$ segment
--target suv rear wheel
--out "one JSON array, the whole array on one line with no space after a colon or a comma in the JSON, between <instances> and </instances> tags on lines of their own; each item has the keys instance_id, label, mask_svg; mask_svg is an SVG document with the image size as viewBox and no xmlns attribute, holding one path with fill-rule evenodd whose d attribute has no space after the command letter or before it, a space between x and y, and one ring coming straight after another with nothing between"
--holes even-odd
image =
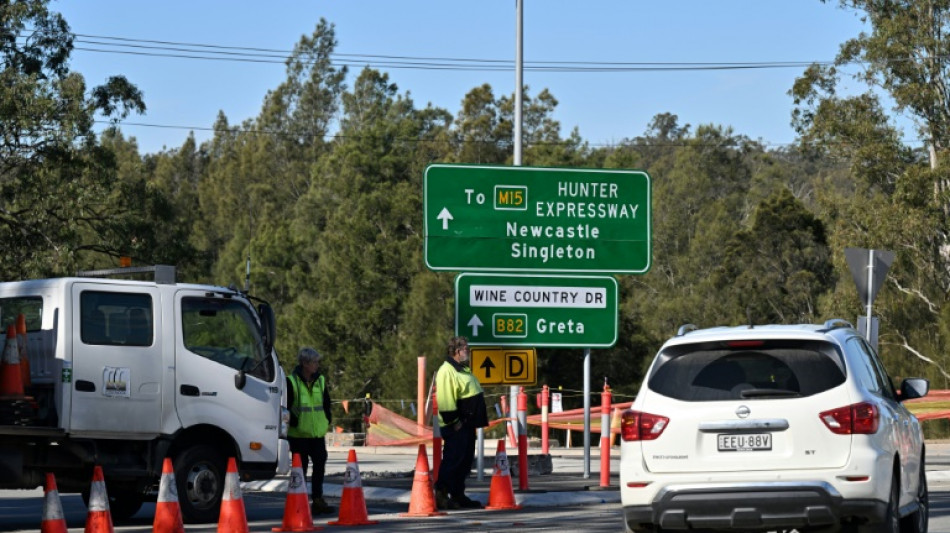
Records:
<instances>
[{"instance_id":1,"label":"suv rear wheel","mask_svg":"<svg viewBox=\"0 0 950 533\"><path fill-rule=\"evenodd\" d=\"M918 507L917 511L901 519L900 528L901 533L927 533L928 529L929 515L929 493L927 483L924 460L922 458L920 466L920 478L917 493L916 500ZM924 457L923 450L920 457Z\"/></svg>"},{"instance_id":2,"label":"suv rear wheel","mask_svg":"<svg viewBox=\"0 0 950 533\"><path fill-rule=\"evenodd\" d=\"M857 533L901 533L899 511L898 507L899 503L899 475L895 472L892 477L886 514L882 522L861 526L857 528Z\"/></svg>"}]
</instances>

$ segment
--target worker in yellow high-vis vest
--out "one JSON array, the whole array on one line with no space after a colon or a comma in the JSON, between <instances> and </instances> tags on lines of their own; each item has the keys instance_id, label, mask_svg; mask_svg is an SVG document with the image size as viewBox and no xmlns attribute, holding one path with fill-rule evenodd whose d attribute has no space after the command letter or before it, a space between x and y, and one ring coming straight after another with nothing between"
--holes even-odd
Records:
<instances>
[{"instance_id":1,"label":"worker in yellow high-vis vest","mask_svg":"<svg viewBox=\"0 0 950 533\"><path fill-rule=\"evenodd\" d=\"M300 454L303 472L305 477L311 458L314 464L311 478L312 492L311 510L314 515L334 513L334 508L328 505L323 498L323 484L326 464L328 456L325 439L332 420L329 387L325 376L321 373L319 368L322 355L310 347L302 347L298 353L298 364L291 374L287 377L288 405L290 412L290 427L288 433L288 439L291 452Z\"/></svg>"},{"instance_id":2,"label":"worker in yellow high-vis vest","mask_svg":"<svg viewBox=\"0 0 950 533\"><path fill-rule=\"evenodd\" d=\"M477 509L482 507L481 503L465 496L465 483L471 469L475 453L476 429L488 425L487 411L483 391L477 378L469 368L470 351L466 337L452 337L449 341L445 361L438 371L436 378L436 393L439 412L440 429L444 447L436 488L436 504L439 509L456 509L460 508Z\"/></svg>"}]
</instances>

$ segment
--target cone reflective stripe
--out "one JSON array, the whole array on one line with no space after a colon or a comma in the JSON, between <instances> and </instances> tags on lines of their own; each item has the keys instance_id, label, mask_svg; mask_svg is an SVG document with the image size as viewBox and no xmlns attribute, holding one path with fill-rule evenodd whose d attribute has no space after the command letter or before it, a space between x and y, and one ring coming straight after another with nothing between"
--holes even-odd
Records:
<instances>
[{"instance_id":1,"label":"cone reflective stripe","mask_svg":"<svg viewBox=\"0 0 950 533\"><path fill-rule=\"evenodd\" d=\"M229 457L219 517L217 533L248 533L249 531L238 475L235 457Z\"/></svg>"},{"instance_id":2,"label":"cone reflective stripe","mask_svg":"<svg viewBox=\"0 0 950 533\"><path fill-rule=\"evenodd\" d=\"M41 533L68 533L62 506L57 487L54 474L48 472L46 476L43 516L41 523Z\"/></svg>"},{"instance_id":3,"label":"cone reflective stripe","mask_svg":"<svg viewBox=\"0 0 950 533\"><path fill-rule=\"evenodd\" d=\"M107 492L101 467L96 464L94 471L90 489L90 493L88 507L88 512L84 532L87 533L113 533L114 529L109 508Z\"/></svg>"},{"instance_id":4,"label":"cone reflective stripe","mask_svg":"<svg viewBox=\"0 0 950 533\"><path fill-rule=\"evenodd\" d=\"M15 326L11 324L7 330L6 342L0 364L0 396L24 397L24 392L19 351L17 347Z\"/></svg>"},{"instance_id":5,"label":"cone reflective stripe","mask_svg":"<svg viewBox=\"0 0 950 533\"><path fill-rule=\"evenodd\" d=\"M360 475L355 450L350 449L344 477L343 490L340 505L339 520L328 522L329 525L365 525L378 523L378 521L368 521L368 515L362 489Z\"/></svg>"},{"instance_id":6,"label":"cone reflective stripe","mask_svg":"<svg viewBox=\"0 0 950 533\"><path fill-rule=\"evenodd\" d=\"M505 451L505 446L504 439L499 439L495 459L495 466L489 493L488 504L485 508L491 510L504 510L519 509L522 507L516 503L511 480L507 455Z\"/></svg>"},{"instance_id":7,"label":"cone reflective stripe","mask_svg":"<svg viewBox=\"0 0 950 533\"><path fill-rule=\"evenodd\" d=\"M184 533L184 527L177 494L177 486L171 459L166 457L163 462L163 466L153 523L153 533Z\"/></svg>"},{"instance_id":8,"label":"cone reflective stripe","mask_svg":"<svg viewBox=\"0 0 950 533\"><path fill-rule=\"evenodd\" d=\"M31 386L31 378L30 363L27 350L27 341L26 336L27 332L25 315L21 313L17 315L16 324L17 345L18 349L21 374L21 381L24 389Z\"/></svg>"},{"instance_id":9,"label":"cone reflective stripe","mask_svg":"<svg viewBox=\"0 0 950 533\"><path fill-rule=\"evenodd\" d=\"M314 526L308 500L307 488L300 455L295 452L292 457L292 466L289 480L283 520L281 528L271 528L275 532L306 532L320 530L324 528Z\"/></svg>"},{"instance_id":10,"label":"cone reflective stripe","mask_svg":"<svg viewBox=\"0 0 950 533\"><path fill-rule=\"evenodd\" d=\"M424 444L420 444L419 446L412 489L409 508L407 513L400 513L400 516L409 517L420 517L445 515L447 513L437 511L435 500L431 474L429 469L426 449Z\"/></svg>"}]
</instances>

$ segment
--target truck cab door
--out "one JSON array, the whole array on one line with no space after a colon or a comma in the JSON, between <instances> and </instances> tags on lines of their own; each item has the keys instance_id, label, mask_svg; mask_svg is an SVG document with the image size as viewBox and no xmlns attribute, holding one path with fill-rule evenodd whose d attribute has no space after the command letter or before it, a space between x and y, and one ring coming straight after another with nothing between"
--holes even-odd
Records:
<instances>
[{"instance_id":1,"label":"truck cab door","mask_svg":"<svg viewBox=\"0 0 950 533\"><path fill-rule=\"evenodd\" d=\"M182 426L186 428L198 424L210 424L220 427L233 437L244 462L272 463L277 461L281 386L274 357L265 351L260 326L252 308L246 301L226 295L186 289L177 292L175 300L176 373L175 404ZM235 379L243 371L243 379Z\"/></svg>"},{"instance_id":2,"label":"truck cab door","mask_svg":"<svg viewBox=\"0 0 950 533\"><path fill-rule=\"evenodd\" d=\"M71 289L71 311L67 314L72 333L66 340L71 343L73 376L68 431L85 432L104 435L120 435L124 438L150 438L159 433L162 420L162 350L154 332L161 330L161 314L154 311L160 303L159 291L153 287L136 287L98 283L76 282Z\"/></svg>"}]
</instances>

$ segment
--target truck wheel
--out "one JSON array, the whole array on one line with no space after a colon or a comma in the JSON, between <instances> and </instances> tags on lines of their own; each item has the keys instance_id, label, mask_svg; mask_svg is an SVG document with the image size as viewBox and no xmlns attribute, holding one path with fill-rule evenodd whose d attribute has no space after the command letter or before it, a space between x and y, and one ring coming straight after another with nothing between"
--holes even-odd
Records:
<instances>
[{"instance_id":1,"label":"truck wheel","mask_svg":"<svg viewBox=\"0 0 950 533\"><path fill-rule=\"evenodd\" d=\"M199 445L185 450L174 459L175 476L178 487L178 497L183 519L186 523L209 523L218 520L226 472L225 458L211 446Z\"/></svg>"}]
</instances>

